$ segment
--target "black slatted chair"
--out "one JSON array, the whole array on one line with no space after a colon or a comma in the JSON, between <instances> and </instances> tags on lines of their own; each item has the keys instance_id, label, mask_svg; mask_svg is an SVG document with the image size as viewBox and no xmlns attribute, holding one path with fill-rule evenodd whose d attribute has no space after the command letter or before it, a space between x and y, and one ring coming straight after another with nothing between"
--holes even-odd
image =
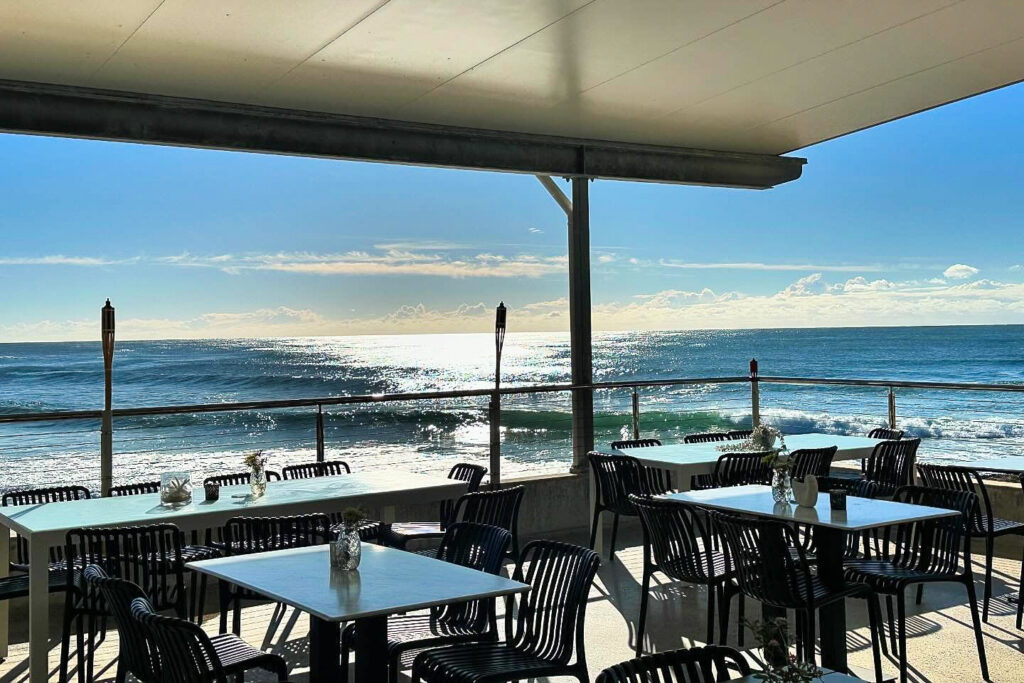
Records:
<instances>
[{"instance_id":1,"label":"black slatted chair","mask_svg":"<svg viewBox=\"0 0 1024 683\"><path fill-rule=\"evenodd\" d=\"M893 499L899 502L956 510L959 515L919 521L886 528L882 556L878 558L862 558L847 561L844 573L846 580L869 587L874 593L897 598L897 641L890 645L899 655L900 683L907 683L907 670L905 589L914 584L945 582L956 582L964 585L968 595L983 678L988 681L989 676L970 558L971 519L979 502L973 492L945 490L918 486L904 486L896 491Z\"/></svg>"},{"instance_id":2,"label":"black slatted chair","mask_svg":"<svg viewBox=\"0 0 1024 683\"><path fill-rule=\"evenodd\" d=\"M661 446L662 442L658 439L654 438L646 438L642 439L625 440L613 441L610 445L612 449L617 450Z\"/></svg>"},{"instance_id":3,"label":"black slatted chair","mask_svg":"<svg viewBox=\"0 0 1024 683\"><path fill-rule=\"evenodd\" d=\"M422 652L414 659L412 674L413 683L491 683L557 676L571 676L583 683L589 681L585 652L584 625L588 597L600 560L592 550L555 541L544 540L527 543L512 578L531 585L531 591L506 601L505 642L458 645Z\"/></svg>"},{"instance_id":4,"label":"black slatted chair","mask_svg":"<svg viewBox=\"0 0 1024 683\"><path fill-rule=\"evenodd\" d=\"M208 476L204 480L204 485L212 483L222 487L241 485L246 485L250 483L250 471ZM277 481L281 481L281 476L277 471L267 470L266 477L268 482Z\"/></svg>"},{"instance_id":5,"label":"black slatted chair","mask_svg":"<svg viewBox=\"0 0 1024 683\"><path fill-rule=\"evenodd\" d=\"M244 555L325 544L330 540L330 519L324 513L280 517L233 517L224 526L225 551L227 556ZM265 601L266 597L238 586L220 581L220 634L227 631L228 610L233 610L232 632L239 635L241 628L241 600Z\"/></svg>"},{"instance_id":6,"label":"black slatted chair","mask_svg":"<svg viewBox=\"0 0 1024 683\"><path fill-rule=\"evenodd\" d=\"M725 553L701 541L710 537L703 521L704 514L693 507L680 502L632 496L631 501L639 513L644 535L644 564L641 591L641 601L636 637L636 653L638 657L642 654L651 579L655 572L661 572L673 580L706 586L708 590L707 625L706 643L715 643L715 608L716 598L720 600L720 607L725 608L736 589ZM739 624L743 623L744 607L742 599L739 605ZM723 644L727 633L723 629L721 635ZM719 621L727 625L727 617Z\"/></svg>"},{"instance_id":7,"label":"black slatted chair","mask_svg":"<svg viewBox=\"0 0 1024 683\"><path fill-rule=\"evenodd\" d=\"M381 540L386 545L404 549L412 541L440 538L444 535L446 526L451 522L457 500L445 500L440 503L438 522L398 522L386 525L381 533ZM447 476L451 480L467 482L467 493L477 492L483 479L487 472L487 468L480 465L465 463L458 463L452 467Z\"/></svg>"},{"instance_id":8,"label":"black slatted chair","mask_svg":"<svg viewBox=\"0 0 1024 683\"><path fill-rule=\"evenodd\" d=\"M110 487L110 496L122 496L152 494L159 493L161 483L158 481L150 481L146 482L138 482Z\"/></svg>"},{"instance_id":9,"label":"black slatted chair","mask_svg":"<svg viewBox=\"0 0 1024 683\"><path fill-rule=\"evenodd\" d=\"M970 529L972 538L985 538L985 568L982 621L987 622L992 588L992 570L994 551L994 542L997 537L1012 535L1024 536L1024 523L992 516L993 509L987 488L978 471L969 468L929 464L919 464L917 468L924 485L934 488L975 493L979 499L979 505L974 508L970 520Z\"/></svg>"},{"instance_id":10,"label":"black slatted chair","mask_svg":"<svg viewBox=\"0 0 1024 683\"><path fill-rule=\"evenodd\" d=\"M880 427L869 430L868 437L870 438L886 440L901 440L904 436L904 431L896 429L884 427Z\"/></svg>"},{"instance_id":11,"label":"black slatted chair","mask_svg":"<svg viewBox=\"0 0 1024 683\"><path fill-rule=\"evenodd\" d=\"M734 430L727 432L728 440L744 440L749 438L752 436L753 430L751 429L744 429L742 430Z\"/></svg>"},{"instance_id":12,"label":"black slatted chair","mask_svg":"<svg viewBox=\"0 0 1024 683\"><path fill-rule=\"evenodd\" d=\"M198 544L198 532L194 531L191 534L191 544L183 546L181 550L182 561L186 564L186 571L190 577L190 613L195 616L197 623L201 624L205 611L205 599L208 582L208 576L204 573L197 573L187 567L187 563L221 557L222 553L220 549L208 544ZM156 494L160 492L160 481L139 482L111 487L110 496L122 496ZM208 529L206 536L209 544L210 533Z\"/></svg>"},{"instance_id":13,"label":"black slatted chair","mask_svg":"<svg viewBox=\"0 0 1024 683\"><path fill-rule=\"evenodd\" d=\"M186 615L184 568L181 558L182 532L172 524L156 524L147 526L116 528L80 528L67 531L64 552L68 566L62 634L60 669L60 682L68 681L71 632L76 632L78 681L93 681L94 650L105 636L106 617L110 614L102 595L91 587L83 578L84 567L97 564L107 574L141 585L158 610L173 610L180 618Z\"/></svg>"},{"instance_id":14,"label":"black slatted chair","mask_svg":"<svg viewBox=\"0 0 1024 683\"><path fill-rule=\"evenodd\" d=\"M878 636L880 625L880 611L876 595L867 586L851 581L839 586L829 586L813 571L794 527L780 519L752 518L712 511L711 515L716 530L724 540L730 561L736 573L740 593L777 609L794 609L797 615L796 626L797 656L800 661L813 661L815 657L816 611L824 606L853 596L868 599L872 647L877 680L882 680Z\"/></svg>"},{"instance_id":15,"label":"black slatted chair","mask_svg":"<svg viewBox=\"0 0 1024 683\"><path fill-rule=\"evenodd\" d=\"M709 646L679 649L644 656L609 667L600 673L595 683L716 683L749 675L751 670L742 653L732 648L722 646L708 645Z\"/></svg>"},{"instance_id":16,"label":"black slatted chair","mask_svg":"<svg viewBox=\"0 0 1024 683\"><path fill-rule=\"evenodd\" d=\"M343 461L324 461L292 465L282 468L283 480L303 479L350 474L351 470L348 464Z\"/></svg>"},{"instance_id":17,"label":"black slatted chair","mask_svg":"<svg viewBox=\"0 0 1024 683\"><path fill-rule=\"evenodd\" d=\"M223 634L209 637L201 627L186 620L157 614L148 600L140 596L131 602L130 609L133 622L156 649L161 674L159 680L177 683L225 683L234 675L240 681L245 672L255 669L264 669L276 674L279 681L287 681L287 668L283 658L275 654L263 652L249 645L233 634Z\"/></svg>"},{"instance_id":18,"label":"black slatted chair","mask_svg":"<svg viewBox=\"0 0 1024 683\"><path fill-rule=\"evenodd\" d=\"M403 656L419 650L454 644L498 640L494 599L438 606L426 612L393 616L388 619L388 635L389 683L397 683ZM501 571L511 540L511 532L493 526L465 523L456 523L448 526L437 550L437 559L496 575ZM347 681L349 653L356 643L357 633L351 624L343 630L341 651L343 682Z\"/></svg>"},{"instance_id":19,"label":"black slatted chair","mask_svg":"<svg viewBox=\"0 0 1024 683\"><path fill-rule=\"evenodd\" d=\"M616 455L596 452L590 452L588 456L595 485L596 496L591 527L590 548L595 546L600 514L606 511L613 513L612 533L608 556L610 561L614 561L615 544L620 516L637 516L638 512L630 499L631 494L645 497L664 493L672 489L662 470L644 466L634 457L620 454Z\"/></svg>"},{"instance_id":20,"label":"black slatted chair","mask_svg":"<svg viewBox=\"0 0 1024 683\"><path fill-rule=\"evenodd\" d=\"M880 488L879 496L891 497L898 488L912 483L917 450L920 444L920 439L905 439L903 440L887 440L876 444L871 454L862 465L862 477L878 484Z\"/></svg>"},{"instance_id":21,"label":"black slatted chair","mask_svg":"<svg viewBox=\"0 0 1024 683\"><path fill-rule=\"evenodd\" d=\"M879 486L873 481L834 477L818 477L819 492L824 496L834 490L843 490L849 496L872 499L877 498L879 494ZM862 549L865 556L870 553L867 534L863 532L847 533L844 549L844 558L851 559L862 555ZM805 538L808 542L807 546L808 553L813 553L813 533L807 532Z\"/></svg>"},{"instance_id":22,"label":"black slatted chair","mask_svg":"<svg viewBox=\"0 0 1024 683\"><path fill-rule=\"evenodd\" d=\"M1018 585L1019 589L1016 622L1016 628L1021 630L1024 620L1024 598L1021 597L1021 593L1024 593L1024 555L1022 555L1021 564L1021 573ZM1022 489L1022 495L1024 495L1024 473L1019 474L1019 479Z\"/></svg>"},{"instance_id":23,"label":"black slatted chair","mask_svg":"<svg viewBox=\"0 0 1024 683\"><path fill-rule=\"evenodd\" d=\"M808 475L813 475L818 478L829 476L833 459L838 449L835 445L829 448L809 449L798 449L790 453L790 473L792 478L801 480Z\"/></svg>"},{"instance_id":24,"label":"black slatted chair","mask_svg":"<svg viewBox=\"0 0 1024 683\"><path fill-rule=\"evenodd\" d=\"M481 491L465 494L457 500L451 518L453 523L464 522L493 526L509 531L511 535L511 545L510 556L517 561L519 557L518 526L520 509L525 491L525 487L521 485L502 489Z\"/></svg>"},{"instance_id":25,"label":"black slatted chair","mask_svg":"<svg viewBox=\"0 0 1024 683\"><path fill-rule=\"evenodd\" d=\"M763 461L768 452L740 452L738 453L725 453L718 458L713 472L707 475L694 475L691 479L691 489L695 490L754 484L770 485L772 477L772 467Z\"/></svg>"},{"instance_id":26,"label":"black slatted chair","mask_svg":"<svg viewBox=\"0 0 1024 683\"><path fill-rule=\"evenodd\" d=\"M81 486L61 486L55 487L11 491L4 493L0 502L3 507L25 505L41 505L49 503L89 499L91 494L88 488ZM27 572L29 565L29 547L27 541L19 535L16 539L15 548L15 558L10 563L10 571ZM50 558L50 573L63 572L65 565L62 547L54 547L49 550Z\"/></svg>"},{"instance_id":27,"label":"black slatted chair","mask_svg":"<svg viewBox=\"0 0 1024 683\"><path fill-rule=\"evenodd\" d=\"M684 436L683 442L687 444L717 442L730 440L729 433L727 432L706 432L702 433L696 433L688 434Z\"/></svg>"},{"instance_id":28,"label":"black slatted chair","mask_svg":"<svg viewBox=\"0 0 1024 683\"><path fill-rule=\"evenodd\" d=\"M155 646L146 638L144 631L134 623L131 614L131 602L137 598L146 598L144 591L136 584L126 580L108 576L99 565L91 564L84 569L83 576L85 581L93 591L101 595L108 611L113 617L118 630L119 642L117 670L116 679L118 683L123 683L128 673L132 674L137 680L145 682L158 681L160 668Z\"/></svg>"}]
</instances>

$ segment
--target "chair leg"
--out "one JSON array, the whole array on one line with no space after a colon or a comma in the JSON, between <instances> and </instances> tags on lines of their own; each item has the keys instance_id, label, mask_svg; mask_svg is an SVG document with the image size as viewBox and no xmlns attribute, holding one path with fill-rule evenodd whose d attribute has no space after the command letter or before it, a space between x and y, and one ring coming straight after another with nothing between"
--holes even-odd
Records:
<instances>
[{"instance_id":1,"label":"chair leg","mask_svg":"<svg viewBox=\"0 0 1024 683\"><path fill-rule=\"evenodd\" d=\"M905 593L901 589L896 596L897 603L898 651L900 674L900 683L907 683L908 675L907 649L906 636L906 622Z\"/></svg>"},{"instance_id":2,"label":"chair leg","mask_svg":"<svg viewBox=\"0 0 1024 683\"><path fill-rule=\"evenodd\" d=\"M923 597L924 584L917 584L915 604L917 605L921 605Z\"/></svg>"},{"instance_id":3,"label":"chair leg","mask_svg":"<svg viewBox=\"0 0 1024 683\"><path fill-rule=\"evenodd\" d=\"M980 666L984 680L989 681L989 673L983 638L982 627L978 612L977 598L972 576L968 574L965 584L966 585L974 628Z\"/></svg>"},{"instance_id":4,"label":"chair leg","mask_svg":"<svg viewBox=\"0 0 1024 683\"><path fill-rule=\"evenodd\" d=\"M597 532L598 532L598 524L601 512L600 508L595 508L591 524L591 530L589 546L591 550L595 548Z\"/></svg>"},{"instance_id":5,"label":"chair leg","mask_svg":"<svg viewBox=\"0 0 1024 683\"><path fill-rule=\"evenodd\" d=\"M992 590L992 569L994 550L994 537L991 535L986 535L984 589L983 604L982 621L988 623L989 608ZM970 558L966 559L969 563Z\"/></svg>"},{"instance_id":6,"label":"chair leg","mask_svg":"<svg viewBox=\"0 0 1024 683\"><path fill-rule=\"evenodd\" d=\"M745 622L745 600L746 598L742 591L737 591L739 607L738 605L738 645L741 649L744 645L744 640L745 636L744 632L745 628L744 626Z\"/></svg>"},{"instance_id":7,"label":"chair leg","mask_svg":"<svg viewBox=\"0 0 1024 683\"><path fill-rule=\"evenodd\" d=\"M898 657L899 651L896 629L896 625L894 619L893 597L890 595L886 595L886 608L889 634L890 646L891 652Z\"/></svg>"},{"instance_id":8,"label":"chair leg","mask_svg":"<svg viewBox=\"0 0 1024 683\"><path fill-rule=\"evenodd\" d=\"M710 584L707 587L708 594L707 601L707 625L706 645L713 645L715 641L714 635L715 633L715 617L716 595L718 588Z\"/></svg>"},{"instance_id":9,"label":"chair leg","mask_svg":"<svg viewBox=\"0 0 1024 683\"><path fill-rule=\"evenodd\" d=\"M242 606L240 597L236 596L233 602L232 627L232 632L236 635L240 636L241 632L241 618Z\"/></svg>"},{"instance_id":10,"label":"chair leg","mask_svg":"<svg viewBox=\"0 0 1024 683\"><path fill-rule=\"evenodd\" d=\"M1021 572L1018 585L1018 601L1016 621L1016 628L1021 630L1024 619L1024 556L1022 556L1021 565Z\"/></svg>"},{"instance_id":11,"label":"chair leg","mask_svg":"<svg viewBox=\"0 0 1024 683\"><path fill-rule=\"evenodd\" d=\"M59 679L60 683L67 683L69 673L68 669L69 665L71 632L73 617L73 610L69 599L65 601L62 631L61 653L59 675ZM72 595L69 591L68 596Z\"/></svg>"},{"instance_id":12,"label":"chair leg","mask_svg":"<svg viewBox=\"0 0 1024 683\"><path fill-rule=\"evenodd\" d=\"M816 663L816 618L815 611L812 609L808 611L806 619L806 628L804 650L805 661L812 663Z\"/></svg>"},{"instance_id":13,"label":"chair leg","mask_svg":"<svg viewBox=\"0 0 1024 683\"><path fill-rule=\"evenodd\" d=\"M614 514L613 522L611 540L609 548L609 562L614 562L615 547L620 516L618 512Z\"/></svg>"},{"instance_id":14,"label":"chair leg","mask_svg":"<svg viewBox=\"0 0 1024 683\"><path fill-rule=\"evenodd\" d=\"M642 656L643 640L645 629L646 615L648 604L649 592L652 572L649 567L645 566L642 579L640 608L636 634L636 657Z\"/></svg>"},{"instance_id":15,"label":"chair leg","mask_svg":"<svg viewBox=\"0 0 1024 683\"><path fill-rule=\"evenodd\" d=\"M872 593L867 597L869 614L869 628L871 636L871 640L872 652L875 676L875 680L879 682L883 680L882 677L880 647L885 641L884 634L881 634L882 625L880 605L876 594Z\"/></svg>"},{"instance_id":16,"label":"chair leg","mask_svg":"<svg viewBox=\"0 0 1024 683\"><path fill-rule=\"evenodd\" d=\"M205 612L205 604L208 587L208 577L204 572L199 579L199 589L198 602L196 605L196 621L197 625L202 625Z\"/></svg>"},{"instance_id":17,"label":"chair leg","mask_svg":"<svg viewBox=\"0 0 1024 683\"><path fill-rule=\"evenodd\" d=\"M733 595L729 583L724 583L719 586L720 594L720 599L718 609L719 631L719 645L726 645L728 636L729 612L731 601ZM742 631L742 620L739 627Z\"/></svg>"},{"instance_id":18,"label":"chair leg","mask_svg":"<svg viewBox=\"0 0 1024 683\"><path fill-rule=\"evenodd\" d=\"M228 590L227 584L223 581L219 581L220 620L219 633L223 634L227 633L227 620L231 597Z\"/></svg>"}]
</instances>

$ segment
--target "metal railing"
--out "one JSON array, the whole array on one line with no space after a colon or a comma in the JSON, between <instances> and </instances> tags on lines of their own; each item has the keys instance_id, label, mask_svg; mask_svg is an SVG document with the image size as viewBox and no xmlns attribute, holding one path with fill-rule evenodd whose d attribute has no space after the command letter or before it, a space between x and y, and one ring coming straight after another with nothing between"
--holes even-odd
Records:
<instances>
[{"instance_id":1,"label":"metal railing","mask_svg":"<svg viewBox=\"0 0 1024 683\"><path fill-rule=\"evenodd\" d=\"M155 476L147 470L166 453L213 454L205 460L208 468L232 467L232 452L256 447L288 449L289 457L310 459L388 450L390 463L426 467L428 462L449 463L452 458L488 458L495 473L493 458L504 458L502 443L512 452L544 445L557 469L566 469L563 452L571 452L571 413L564 404L573 390L595 391L597 412L604 417L595 423L595 439L649 436L680 439L687 430L685 416L692 412L692 422L715 420L727 427L760 421L795 422L795 429L807 429L808 405L817 405L814 430L860 432L870 426L887 425L942 438L946 450L962 447L987 454L1009 445L1013 452L1024 452L1024 385L759 375L753 362L750 374L743 376L615 380L581 385L568 383L479 389L337 396L111 409L115 439L123 448L117 454L117 482ZM25 429L0 434L0 459L8 458L2 489L22 484L17 477L54 472L53 449L72 446L83 454L74 463L75 476L91 478L99 466L86 456L99 446L98 425L104 410L0 414L0 426L21 424ZM481 427L480 436L466 437L472 447L445 449L441 435L436 448L422 448L435 437L417 425L400 442L389 442L374 407L397 404L431 411L434 418ZM544 399L547 422L536 437L510 417ZM198 446L184 446L189 426L165 421L177 415L208 416ZM270 437L275 420L308 422L309 431ZM494 417L489 413L497 397L504 399L501 431L489 429ZM234 416L222 425L216 416L225 414ZM92 423L83 428L70 428L75 423ZM971 433L985 435L985 443ZM680 389L693 392L680 397Z\"/></svg>"}]
</instances>

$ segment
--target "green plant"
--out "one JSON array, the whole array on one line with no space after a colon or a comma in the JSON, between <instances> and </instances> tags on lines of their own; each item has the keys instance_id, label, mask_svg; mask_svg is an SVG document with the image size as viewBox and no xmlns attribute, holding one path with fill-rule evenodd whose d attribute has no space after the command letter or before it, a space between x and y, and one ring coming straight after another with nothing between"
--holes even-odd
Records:
<instances>
[{"instance_id":1,"label":"green plant","mask_svg":"<svg viewBox=\"0 0 1024 683\"><path fill-rule=\"evenodd\" d=\"M162 500L169 503L180 503L188 501L191 497L191 482L186 478L179 478L175 477L167 482L164 486L162 494Z\"/></svg>"},{"instance_id":2,"label":"green plant","mask_svg":"<svg viewBox=\"0 0 1024 683\"><path fill-rule=\"evenodd\" d=\"M342 522L345 527L351 529L356 527L366 519L366 513L361 509L357 507L348 507L342 513Z\"/></svg>"},{"instance_id":3,"label":"green plant","mask_svg":"<svg viewBox=\"0 0 1024 683\"><path fill-rule=\"evenodd\" d=\"M824 672L811 662L798 662L795 656L789 653L790 638L787 620L783 617L765 621L766 622L747 620L743 623L751 630L761 651L764 662L764 671L755 673L755 678L770 683L811 683L821 678Z\"/></svg>"}]
</instances>

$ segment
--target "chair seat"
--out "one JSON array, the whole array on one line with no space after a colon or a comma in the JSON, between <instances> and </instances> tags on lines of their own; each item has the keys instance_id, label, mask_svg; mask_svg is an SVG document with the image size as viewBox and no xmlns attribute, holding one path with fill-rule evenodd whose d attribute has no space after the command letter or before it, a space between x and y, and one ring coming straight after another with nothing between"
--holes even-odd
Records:
<instances>
[{"instance_id":1,"label":"chair seat","mask_svg":"<svg viewBox=\"0 0 1024 683\"><path fill-rule=\"evenodd\" d=\"M655 570L660 571L674 579L688 581L691 573L689 558L676 557L657 566ZM704 570L709 576L713 576L715 580L720 580L731 576L736 573L730 569L725 553L720 550L712 550L711 555L711 571ZM703 548L699 550L702 561L706 558L705 552Z\"/></svg>"},{"instance_id":2,"label":"chair seat","mask_svg":"<svg viewBox=\"0 0 1024 683\"><path fill-rule=\"evenodd\" d=\"M568 666L519 651L505 644L497 643L459 645L427 651L417 656L413 668L414 676L419 676L427 683L445 682L472 683L478 681L512 681L564 674Z\"/></svg>"},{"instance_id":3,"label":"chair seat","mask_svg":"<svg viewBox=\"0 0 1024 683\"><path fill-rule=\"evenodd\" d=\"M0 578L0 600L5 600L29 596L29 576L25 574L23 575L16 575ZM67 584L66 573L62 571L49 572L48 581L50 592L60 592L65 590Z\"/></svg>"},{"instance_id":4,"label":"chair seat","mask_svg":"<svg viewBox=\"0 0 1024 683\"><path fill-rule=\"evenodd\" d=\"M903 590L907 585L917 583L952 581L958 580L961 575L955 574L928 572L912 568L900 567L886 560L859 558L845 562L844 578L849 581L866 585L876 592L894 594Z\"/></svg>"},{"instance_id":5,"label":"chair seat","mask_svg":"<svg viewBox=\"0 0 1024 683\"><path fill-rule=\"evenodd\" d=\"M482 632L459 624L452 624L449 620L431 623L431 618L429 612L416 613L393 616L388 619L388 648L389 654L396 649L401 649L404 644L423 642L425 646L434 640L462 640L469 641L482 639L491 635L486 631ZM355 624L350 624L343 630L343 640L349 647L353 647L357 639Z\"/></svg>"},{"instance_id":6,"label":"chair seat","mask_svg":"<svg viewBox=\"0 0 1024 683\"><path fill-rule=\"evenodd\" d=\"M218 558L222 556L222 552L218 549L211 546L199 545L190 545L182 548L181 555L183 563L186 563Z\"/></svg>"},{"instance_id":7,"label":"chair seat","mask_svg":"<svg viewBox=\"0 0 1024 683\"><path fill-rule=\"evenodd\" d=\"M798 581L795 587L798 596L803 603L813 602L816 608L850 596L862 595L870 592L870 587L847 578L845 584L837 588L829 586L816 575L811 575L809 588L803 581ZM793 605L775 605L779 607L793 608Z\"/></svg>"},{"instance_id":8,"label":"chair seat","mask_svg":"<svg viewBox=\"0 0 1024 683\"><path fill-rule=\"evenodd\" d=\"M1020 534L1024 535L1024 522L999 518L991 518L987 514L983 516L984 528L975 532L978 536L983 536L987 535L987 529L991 528L994 536L998 536L1014 534Z\"/></svg>"},{"instance_id":9,"label":"chair seat","mask_svg":"<svg viewBox=\"0 0 1024 683\"><path fill-rule=\"evenodd\" d=\"M444 533L439 522L397 522L391 524L385 533L386 536L398 536L408 539L442 537Z\"/></svg>"},{"instance_id":10,"label":"chair seat","mask_svg":"<svg viewBox=\"0 0 1024 683\"><path fill-rule=\"evenodd\" d=\"M286 675L286 665L284 659L278 655L262 651L253 647L234 634L229 633L210 636L210 640L226 673L233 674L254 668L263 668Z\"/></svg>"}]
</instances>

